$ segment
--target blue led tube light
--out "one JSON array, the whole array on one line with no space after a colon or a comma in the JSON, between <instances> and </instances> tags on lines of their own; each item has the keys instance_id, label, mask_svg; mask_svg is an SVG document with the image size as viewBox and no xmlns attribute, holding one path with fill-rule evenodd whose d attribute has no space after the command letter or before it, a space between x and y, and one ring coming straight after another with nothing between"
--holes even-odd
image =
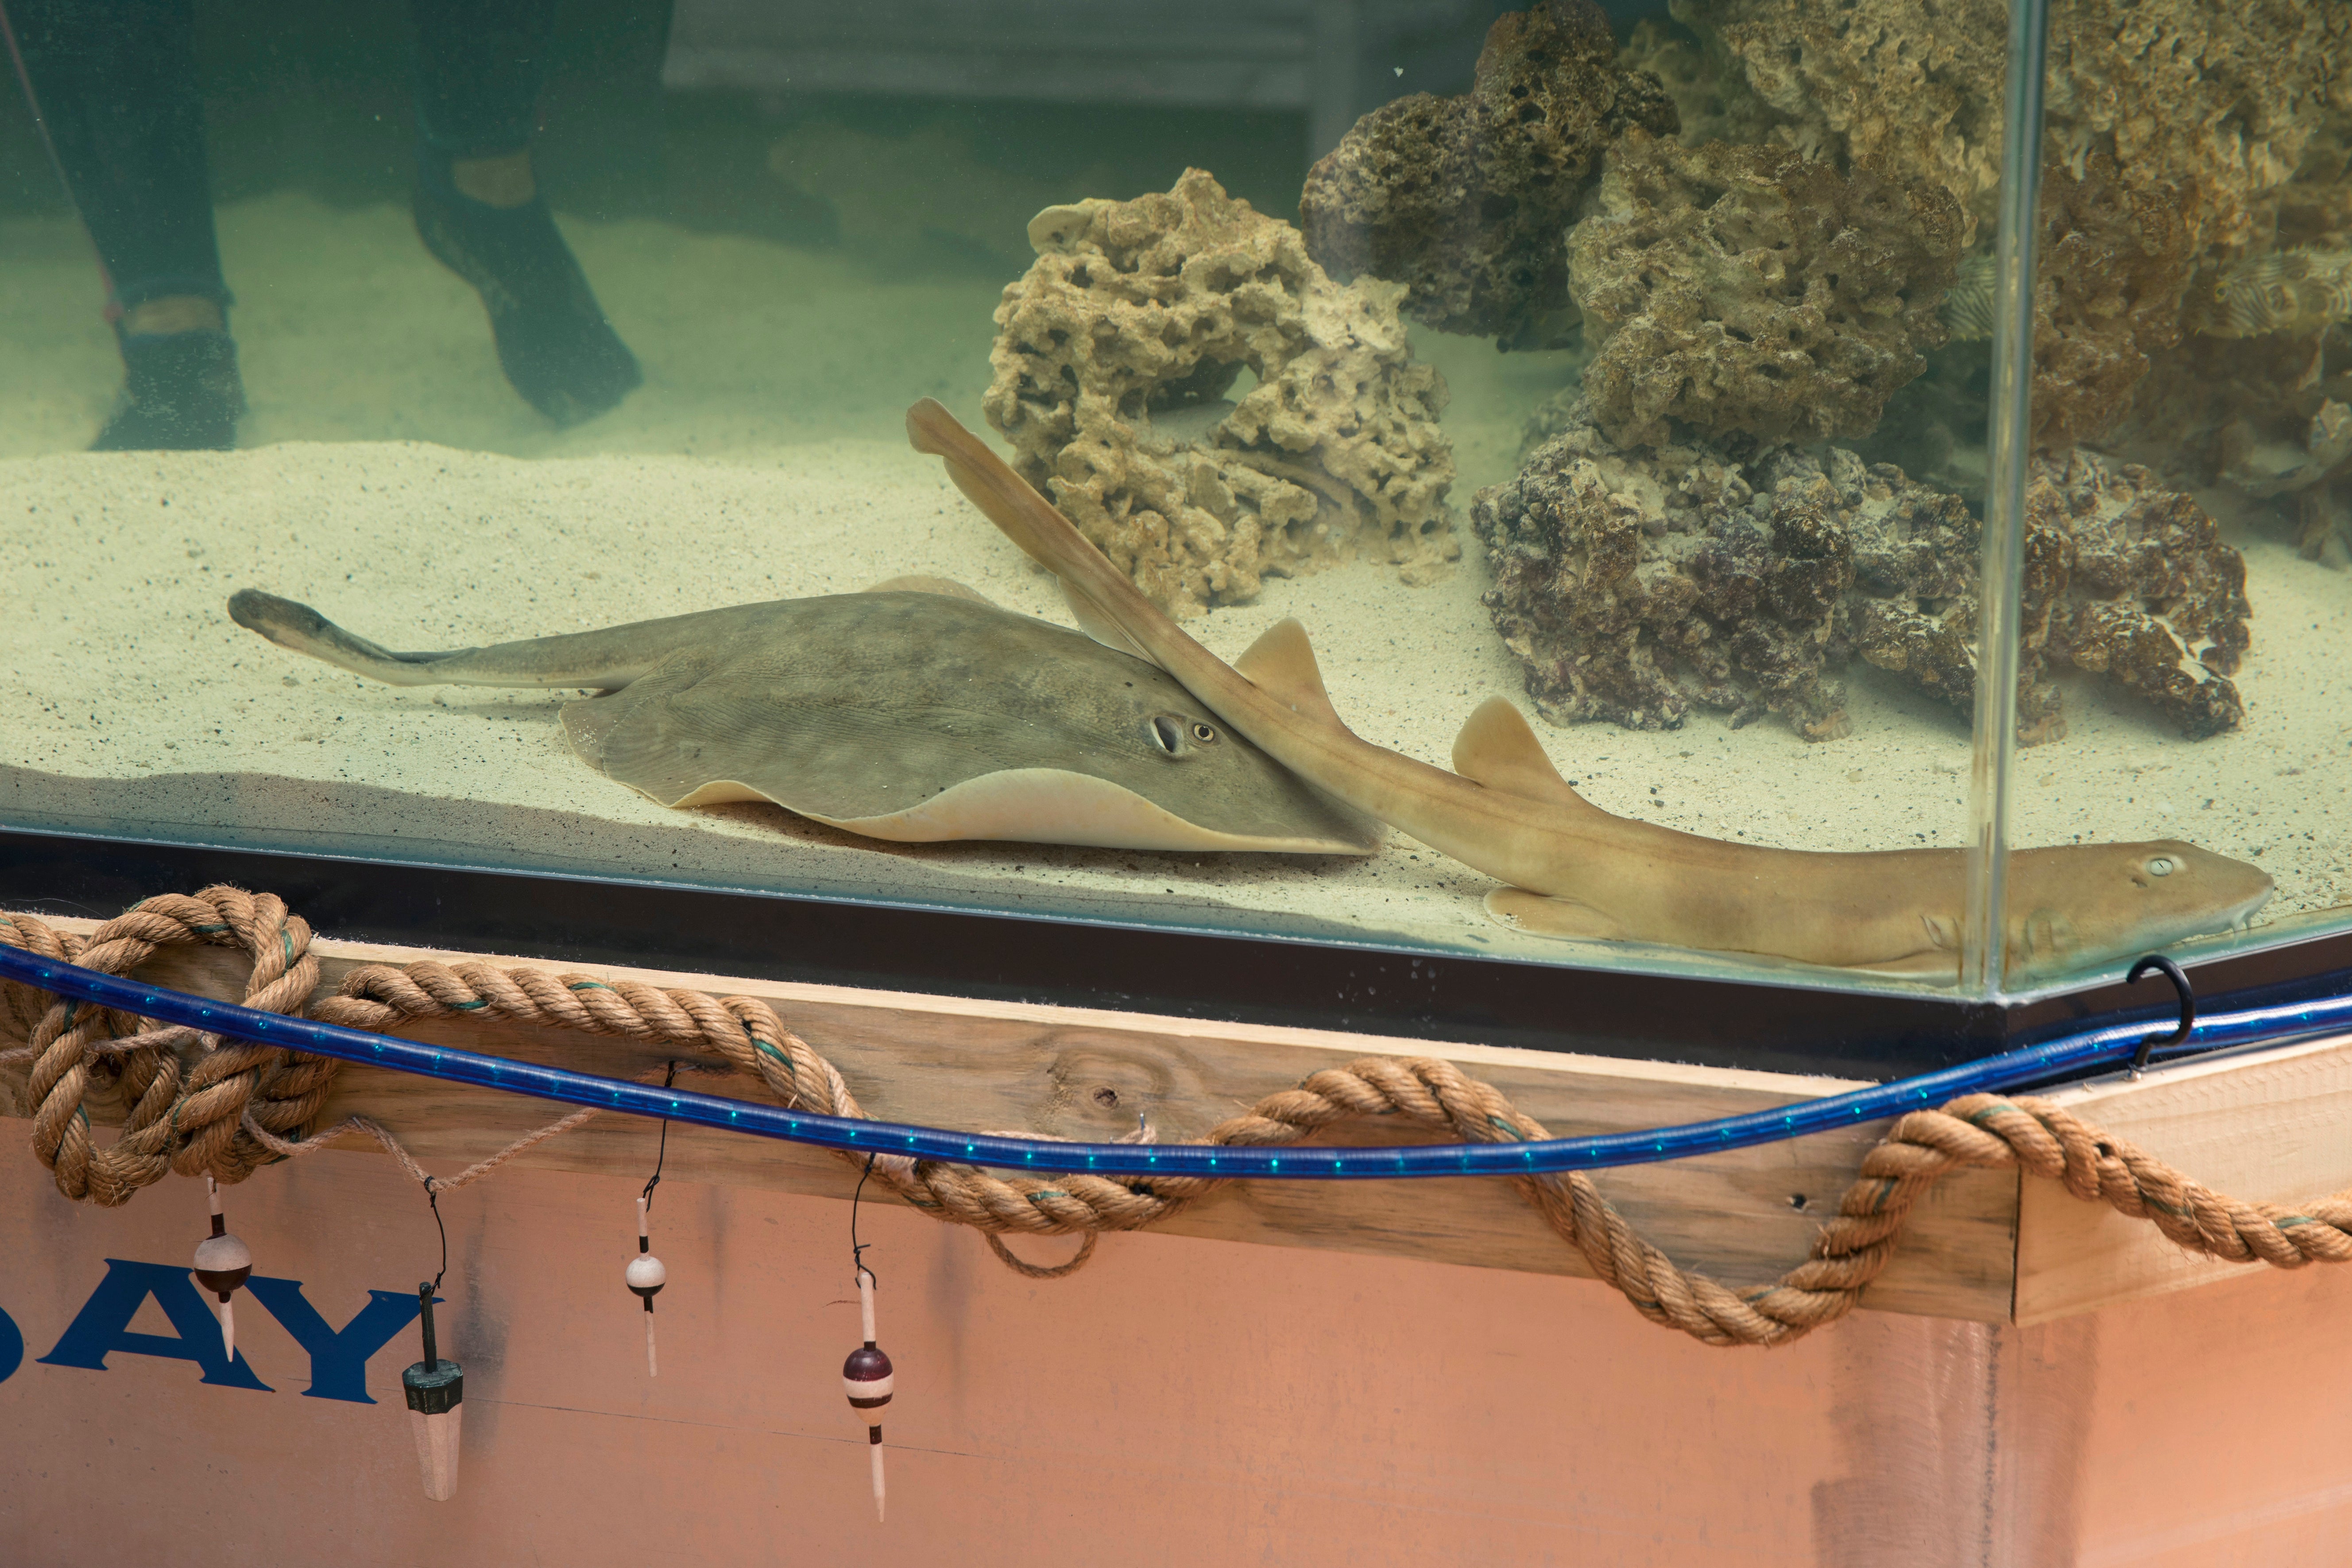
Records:
<instances>
[{"instance_id":1,"label":"blue led tube light","mask_svg":"<svg viewBox=\"0 0 2352 1568\"><path fill-rule=\"evenodd\" d=\"M1381 1147L1264 1147L1054 1142L818 1115L770 1105L664 1089L382 1036L136 983L0 945L0 976L73 1000L265 1045L553 1100L728 1130L856 1153L885 1153L1014 1170L1140 1177L1177 1175L1239 1179L1366 1179L1555 1173L1655 1163L1785 1140L1932 1108L1958 1096L2067 1078L2128 1060L2151 1030L2147 1021L2109 1023L1937 1072L1742 1115L1641 1131L1530 1142ZM2352 994L2200 1016L2188 1042L2158 1054L2169 1058L2305 1038L2352 1027Z\"/></svg>"}]
</instances>

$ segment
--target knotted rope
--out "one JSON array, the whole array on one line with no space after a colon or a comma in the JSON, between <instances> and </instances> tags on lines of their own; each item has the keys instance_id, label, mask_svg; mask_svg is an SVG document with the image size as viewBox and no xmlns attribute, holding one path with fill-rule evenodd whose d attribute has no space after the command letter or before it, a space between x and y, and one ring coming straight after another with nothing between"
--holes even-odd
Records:
<instances>
[{"instance_id":1,"label":"knotted rope","mask_svg":"<svg viewBox=\"0 0 2352 1568\"><path fill-rule=\"evenodd\" d=\"M299 1128L316 1115L334 1076L335 1062L127 1017L111 1011L57 1000L19 1033L31 1063L26 1089L35 1152L67 1196L113 1207L171 1172L237 1183L272 1156L247 1129L247 1122L276 1133ZM0 939L45 955L116 974L125 974L162 947L202 942L238 948L253 961L245 1000L248 1006L281 1013L298 1013L320 983L308 925L274 897L218 887L195 899L172 896L148 900L84 938L67 936L26 917L9 921ZM94 1144L84 1100L100 1090L120 1100L125 1109L121 1135L110 1148ZM23 1025L31 999L11 995L10 1013Z\"/></svg>"},{"instance_id":2,"label":"knotted rope","mask_svg":"<svg viewBox=\"0 0 2352 1568\"><path fill-rule=\"evenodd\" d=\"M1957 1169L2015 1167L2153 1225L2178 1246L2225 1260L2282 1267L2352 1260L2352 1192L2291 1208L2231 1200L2043 1100L1975 1095L1900 1118L1874 1149L1801 1263L1764 1287L1739 1290L1677 1265L1633 1229L1583 1173L1510 1177L1523 1198L1644 1317L1714 1345L1780 1345L1844 1316L1887 1265L1912 1209L1937 1181ZM359 1117L296 1142L288 1137L317 1116L338 1064L91 1010L9 984L0 1023L26 1046L0 1057L28 1059L35 1150L68 1196L116 1205L169 1171L239 1182L265 1159L305 1153L351 1131L376 1136L415 1177L438 1189L464 1184L595 1113L576 1110L454 1178L426 1177L387 1130ZM426 1017L496 1019L677 1047L717 1058L712 1068L753 1076L782 1103L836 1117L867 1118L841 1074L761 1001L480 962L359 967L306 1011L321 1021L382 1033ZM1139 1229L1165 1219L1223 1182L1193 1176L1121 1181L1081 1174L1007 1177L973 1166L880 1154L871 1173L916 1208L986 1233L1000 1257L1026 1275L1054 1278L1083 1263L1099 1232ZM1284 1145L1345 1121L1396 1116L1443 1139L1492 1143L1551 1136L1498 1090L1441 1059L1370 1057L1318 1072L1212 1130L1208 1144ZM247 1005L299 1013L318 982L308 927L273 898L215 887L195 897L152 899L81 940L26 915L0 918L0 942L121 974L163 946L209 942L240 948L255 960ZM1086 1234L1079 1257L1054 1268L1024 1263L1004 1249L1000 1234ZM91 1144L84 1099L110 1089L128 1106L121 1140L105 1151Z\"/></svg>"}]
</instances>

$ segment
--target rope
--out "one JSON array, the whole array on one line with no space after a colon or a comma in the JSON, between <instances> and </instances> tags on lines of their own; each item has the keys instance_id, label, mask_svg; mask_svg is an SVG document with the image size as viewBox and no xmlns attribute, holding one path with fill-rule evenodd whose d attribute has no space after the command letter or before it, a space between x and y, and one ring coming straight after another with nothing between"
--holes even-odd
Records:
<instances>
[{"instance_id":1,"label":"rope","mask_svg":"<svg viewBox=\"0 0 2352 1568\"><path fill-rule=\"evenodd\" d=\"M23 1035L30 1064L26 1090L36 1152L68 1197L114 1207L173 1171L190 1176L209 1173L225 1184L241 1181L271 1154L243 1128L247 1120L275 1134L299 1128L316 1115L334 1078L336 1063L184 1029L153 1027L119 1014L59 1001L47 1007ZM320 983L308 925L274 897L215 887L197 899L167 896L145 901L84 938L68 937L28 917L11 921L0 935L17 946L110 973L126 974L163 946L210 943L239 949L252 960L246 1005L276 1012L298 1012ZM108 1148L94 1143L85 1101L100 1093L124 1107L121 1135ZM33 999L12 997L9 1012L21 1023Z\"/></svg>"},{"instance_id":2,"label":"rope","mask_svg":"<svg viewBox=\"0 0 2352 1568\"><path fill-rule=\"evenodd\" d=\"M1088 1231L1085 1235L1078 1249L1066 1262L1055 1266L1032 1264L1021 1258L995 1233L983 1233L984 1238L992 1252L1008 1268L1016 1273L1033 1279L1060 1279L1076 1272L1092 1258L1099 1232Z\"/></svg>"},{"instance_id":3,"label":"rope","mask_svg":"<svg viewBox=\"0 0 2352 1568\"><path fill-rule=\"evenodd\" d=\"M2352 1192L2287 1209L2220 1195L2143 1151L2038 1098L1973 1095L1900 1118L1873 1150L1802 1262L1763 1287L1740 1291L1675 1264L1625 1221L1582 1173L1511 1177L1521 1196L1645 1318L1714 1345L1781 1345L1846 1315L1887 1264L1913 1208L1937 1180L1958 1169L2014 1167L2152 1225L2177 1245L2222 1260L2284 1268L2352 1260ZM238 947L255 958L247 1004L382 1033L430 1017L492 1019L653 1042L717 1058L700 1069L752 1075L782 1104L832 1116L867 1118L841 1074L760 1000L472 962L360 966L320 1000L308 927L273 898L214 887L193 898L154 898L79 940L28 916L0 917L0 941L120 975L163 946L205 942ZM337 1064L85 1009L15 984L0 985L0 1025L27 1045L0 1057L28 1059L35 1150L68 1196L114 1205L170 1170L237 1182L267 1158L299 1156L352 1131L374 1137L429 1191L466 1184L595 1114L583 1109L538 1130L453 1178L429 1177L381 1125L359 1116L304 1139L289 1137L319 1113ZM1166 1219L1223 1182L1193 1176L1121 1181L1081 1174L1013 1177L949 1162L843 1153L908 1203L943 1220L979 1228L1006 1264L1030 1278L1059 1278L1085 1264L1100 1232L1139 1229ZM1499 1091L1443 1059L1370 1057L1319 1071L1211 1130L1209 1144L1284 1146L1341 1121L1385 1116L1457 1142L1499 1142L1550 1137ZM1044 1268L1014 1258L1001 1236L1076 1233L1086 1240L1069 1263ZM106 1151L91 1145L84 1100L105 1090L127 1105L122 1138Z\"/></svg>"}]
</instances>

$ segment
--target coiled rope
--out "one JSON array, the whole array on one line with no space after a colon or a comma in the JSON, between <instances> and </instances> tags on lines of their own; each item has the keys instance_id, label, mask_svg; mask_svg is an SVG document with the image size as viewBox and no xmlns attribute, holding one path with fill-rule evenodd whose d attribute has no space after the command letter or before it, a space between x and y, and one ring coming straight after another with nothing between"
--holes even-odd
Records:
<instances>
[{"instance_id":1,"label":"coiled rope","mask_svg":"<svg viewBox=\"0 0 2352 1568\"><path fill-rule=\"evenodd\" d=\"M1847 1314L1888 1263L1913 1207L1937 1181L1956 1169L2016 1167L2153 1226L2175 1244L2223 1260L2285 1268L2352 1259L2352 1192L2290 1208L2233 1200L2200 1185L2158 1159L2038 1098L1971 1095L1901 1117L1872 1150L1804 1261L1764 1287L1738 1290L1675 1263L1633 1228L1582 1173L1510 1176L1521 1196L1645 1318L1714 1345L1781 1345ZM759 1000L474 962L360 966L320 999L309 926L275 898L226 887L151 899L83 937L61 932L30 915L0 916L0 942L83 967L122 975L163 947L212 942L250 956L247 1005L380 1033L427 1017L493 1019L639 1040L698 1052L703 1069L753 1077L782 1104L836 1117L867 1118L840 1073ZM0 1030L25 1043L0 1059L26 1061L34 1151L68 1197L114 1206L170 1172L238 1183L265 1162L308 1153L349 1132L373 1136L432 1191L464 1185L597 1113L578 1110L452 1178L424 1173L389 1130L362 1117L300 1137L323 1107L339 1064L331 1059L240 1042L68 1001L13 982L0 985ZM917 1209L982 1231L1009 1265L1032 1277L1058 1277L1084 1263L1098 1233L1149 1227L1223 1183L1214 1178L1005 1175L950 1162L844 1154ZM1280 1146L1357 1117L1399 1117L1437 1136L1480 1143L1550 1137L1498 1090L1440 1059L1371 1057L1318 1072L1212 1130L1209 1144ZM1003 1234L1084 1234L1081 1254L1055 1268L1025 1264L1003 1247ZM106 1149L92 1142L86 1101L102 1093L126 1107L121 1138Z\"/></svg>"}]
</instances>

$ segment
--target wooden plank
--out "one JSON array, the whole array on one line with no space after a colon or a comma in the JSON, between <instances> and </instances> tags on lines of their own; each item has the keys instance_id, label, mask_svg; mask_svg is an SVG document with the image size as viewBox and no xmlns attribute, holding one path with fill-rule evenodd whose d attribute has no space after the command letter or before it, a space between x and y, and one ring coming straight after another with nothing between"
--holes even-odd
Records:
<instances>
[{"instance_id":1,"label":"wooden plank","mask_svg":"<svg viewBox=\"0 0 2352 1568\"><path fill-rule=\"evenodd\" d=\"M1628 1131L1749 1110L1853 1088L1844 1080L1268 1026L662 972L538 963L533 967L762 998L842 1071L870 1114L919 1124L1110 1140L1147 1117L1164 1141L1198 1138L1223 1119L1320 1068L1366 1055L1442 1056L1494 1084L1558 1134ZM1234 1184L1161 1227L1188 1235L1569 1275L1588 1274L1582 1259L1528 1209L1503 1180ZM1739 1287L1764 1282L1800 1259L1884 1124L1866 1124L1792 1142L1599 1174L1601 1190L1673 1258ZM2017 1183L2013 1173L1974 1173L1944 1183L1917 1213L1901 1253L1864 1301L1875 1310L2003 1321L2011 1305ZM551 1104L353 1065L342 1068L327 1115L363 1112L393 1128L421 1161L446 1172L562 1113ZM667 1170L671 1178L847 1197L855 1173L834 1155L765 1140L680 1126L670 1131ZM673 1053L633 1043L502 1024L443 1020L403 1030L409 1037L621 1077L656 1068ZM658 1124L609 1114L523 1157L536 1167L612 1174L651 1171ZM223 949L160 953L144 976L221 997L240 994L243 961ZM460 955L318 940L325 988L358 963ZM1069 1248L1058 1238L1014 1239L1025 1255L1050 1261ZM1326 1141L1380 1142L1386 1130L1363 1123L1334 1130Z\"/></svg>"},{"instance_id":2,"label":"wooden plank","mask_svg":"<svg viewBox=\"0 0 2352 1568\"><path fill-rule=\"evenodd\" d=\"M2103 1129L2137 1144L2211 1189L2248 1201L2292 1203L2352 1187L2352 1036L2153 1071L2136 1082L2122 1076L2058 1091L2047 1097ZM2016 1312L2019 1322L2033 1322L2268 1270L2222 1262L2177 1247L2149 1226L2071 1196L2054 1183L2029 1179L2021 1195Z\"/></svg>"}]
</instances>

